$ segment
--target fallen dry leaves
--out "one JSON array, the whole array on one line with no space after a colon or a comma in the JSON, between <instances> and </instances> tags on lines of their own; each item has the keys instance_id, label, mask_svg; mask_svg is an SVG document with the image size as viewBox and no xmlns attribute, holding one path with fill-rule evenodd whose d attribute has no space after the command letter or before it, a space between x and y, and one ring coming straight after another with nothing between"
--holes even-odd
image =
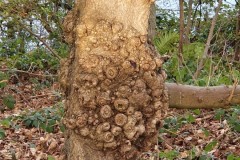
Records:
<instances>
[{"instance_id":1,"label":"fallen dry leaves","mask_svg":"<svg viewBox=\"0 0 240 160\"><path fill-rule=\"evenodd\" d=\"M240 156L240 133L232 130L226 120L221 121L214 119L214 112L207 110L200 110L200 115L194 115L195 121L191 123L186 123L180 126L176 131L171 131L172 128L166 129L159 134L159 146L155 149L162 152L177 151L178 155L176 159L191 159L190 150L194 149L195 156L199 156L203 154L204 150L209 143L216 141L216 145L207 153L212 155L217 159L226 159L227 155L231 153L237 156ZM45 160L53 158L57 160L64 160L63 150L64 146L64 137L62 132L58 129L53 133L49 133L37 128L26 128L21 122L13 122L18 124L18 128L4 128L6 136L4 139L0 140L0 159L7 160L21 159L22 160ZM17 102L14 109L4 111L0 116L0 120L8 117L12 115L20 115L28 111L37 110L42 108L51 106L60 101L53 93L59 90L59 85L55 82L51 87L36 89L36 84L25 79L16 83L11 83L6 87L0 91L0 94L4 94L8 93L14 95ZM169 112L169 117L185 115L186 112L190 112L192 111L170 109ZM0 105L2 105L2 100L0 100ZM143 156L150 157L145 155Z\"/></svg>"}]
</instances>

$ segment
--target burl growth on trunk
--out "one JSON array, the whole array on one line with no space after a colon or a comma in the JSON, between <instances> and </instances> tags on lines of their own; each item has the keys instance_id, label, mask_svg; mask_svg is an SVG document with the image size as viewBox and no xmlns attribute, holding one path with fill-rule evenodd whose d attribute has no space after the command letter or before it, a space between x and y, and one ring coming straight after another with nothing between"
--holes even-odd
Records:
<instances>
[{"instance_id":1,"label":"burl growth on trunk","mask_svg":"<svg viewBox=\"0 0 240 160\"><path fill-rule=\"evenodd\" d=\"M66 41L72 46L70 57L63 63L60 76L61 85L65 92L66 100L65 116L63 121L67 129L66 136L66 140L68 159L72 160L77 159L75 154L84 154L85 158L94 159L94 154L110 155L116 159L136 159L142 152L150 150L157 142L157 133L160 122L167 110L168 99L166 90L164 86L165 76L162 66L163 62L152 45L148 43L147 32L147 25L149 14L150 2L145 0L140 0L136 2L126 0L113 2L106 0L91 1L85 0L82 6L83 0L75 3L75 9L69 13L65 19L64 24ZM141 22L129 21L124 15L129 9L134 10L128 13L134 19L141 19ZM106 14L102 7L105 7ZM111 9L112 5L116 7ZM108 10L116 10L113 12Z\"/></svg>"}]
</instances>

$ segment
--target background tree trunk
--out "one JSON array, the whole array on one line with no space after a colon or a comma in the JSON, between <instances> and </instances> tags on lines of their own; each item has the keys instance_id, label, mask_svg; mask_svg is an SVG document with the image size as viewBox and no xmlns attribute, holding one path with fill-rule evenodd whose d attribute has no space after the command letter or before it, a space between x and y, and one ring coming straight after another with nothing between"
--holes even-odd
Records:
<instances>
[{"instance_id":1,"label":"background tree trunk","mask_svg":"<svg viewBox=\"0 0 240 160\"><path fill-rule=\"evenodd\" d=\"M151 41L153 41L156 34L156 27L157 29L156 24L156 8L155 3L152 3L150 8L150 12L148 24L148 36Z\"/></svg>"},{"instance_id":2,"label":"background tree trunk","mask_svg":"<svg viewBox=\"0 0 240 160\"><path fill-rule=\"evenodd\" d=\"M189 0L188 5L188 10L187 25L185 30L186 32L185 31L186 37L185 41L187 45L188 44L190 43L190 35L192 34L190 34L192 22L192 12L193 0Z\"/></svg>"},{"instance_id":3,"label":"background tree trunk","mask_svg":"<svg viewBox=\"0 0 240 160\"><path fill-rule=\"evenodd\" d=\"M183 0L179 0L180 12L180 20L179 35L179 41L178 56L178 62L180 66L182 66L183 56L182 57L183 51L184 35L184 2Z\"/></svg>"},{"instance_id":4,"label":"background tree trunk","mask_svg":"<svg viewBox=\"0 0 240 160\"><path fill-rule=\"evenodd\" d=\"M151 149L156 145L158 140L157 135L159 126L161 126L160 120L165 116L168 105L168 95L165 89L164 82L166 77L164 71L161 69L163 61L152 45L148 43L148 26L150 11L150 7L153 2L148 0L129 1L129 0L79 0L75 2L75 7L66 17L64 21L64 32L67 42L72 46L70 56L67 60L62 62L62 66L60 76L61 85L65 92L66 100L65 116L63 121L67 128L66 135L66 160L98 160L137 159L142 153Z\"/></svg>"},{"instance_id":5,"label":"background tree trunk","mask_svg":"<svg viewBox=\"0 0 240 160\"><path fill-rule=\"evenodd\" d=\"M239 61L240 61L240 0L238 0L237 4L236 2L236 7L238 10L237 16L236 19L237 17L236 30L236 38L235 51L234 60Z\"/></svg>"}]
</instances>

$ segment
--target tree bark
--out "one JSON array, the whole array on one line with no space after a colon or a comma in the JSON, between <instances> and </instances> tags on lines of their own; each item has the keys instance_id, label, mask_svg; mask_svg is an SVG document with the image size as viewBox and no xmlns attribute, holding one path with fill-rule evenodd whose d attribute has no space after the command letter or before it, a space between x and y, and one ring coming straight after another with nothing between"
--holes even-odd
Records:
<instances>
[{"instance_id":1,"label":"tree bark","mask_svg":"<svg viewBox=\"0 0 240 160\"><path fill-rule=\"evenodd\" d=\"M79 0L75 2L75 8L66 16L63 24L66 41L71 45L71 51L70 56L65 62L63 60L60 75L60 82L66 96L65 113L63 121L67 128L66 135L66 160L114 160L137 159L142 153L151 149L157 144L157 137L158 129L161 125L160 121L165 116L168 105L168 95L165 88L164 82L166 77L164 71L161 69L163 61L152 45L148 41L148 26L150 11L150 7L154 1L148 0L140 0L136 1L132 0Z\"/></svg>"},{"instance_id":2,"label":"tree bark","mask_svg":"<svg viewBox=\"0 0 240 160\"><path fill-rule=\"evenodd\" d=\"M235 51L234 60L239 61L240 61L240 0L238 0L237 5L236 3L236 7L238 10L237 16L236 31L236 38Z\"/></svg>"},{"instance_id":3,"label":"tree bark","mask_svg":"<svg viewBox=\"0 0 240 160\"><path fill-rule=\"evenodd\" d=\"M193 0L189 0L188 5L188 10L187 25L185 31L186 31L185 35L186 33L186 41L185 41L188 45L190 42L190 34L192 22L191 17L192 19L192 10Z\"/></svg>"},{"instance_id":4,"label":"tree bark","mask_svg":"<svg viewBox=\"0 0 240 160\"><path fill-rule=\"evenodd\" d=\"M171 108L186 109L203 109L226 108L230 107L232 105L240 105L240 86L222 86L204 87L200 87L187 85L183 85L172 83L166 83L166 86L168 90L169 98L169 107Z\"/></svg>"},{"instance_id":5,"label":"tree bark","mask_svg":"<svg viewBox=\"0 0 240 160\"><path fill-rule=\"evenodd\" d=\"M157 29L156 24L156 8L155 3L152 3L150 8L150 12L148 24L148 36L151 42L152 41L153 41L156 34L156 27Z\"/></svg>"},{"instance_id":6,"label":"tree bark","mask_svg":"<svg viewBox=\"0 0 240 160\"><path fill-rule=\"evenodd\" d=\"M180 12L180 21L179 34L180 32L179 37L179 41L178 56L178 62L180 66L182 66L183 56L182 57L183 51L184 35L184 7L183 9L184 2L183 0L179 0Z\"/></svg>"}]
</instances>

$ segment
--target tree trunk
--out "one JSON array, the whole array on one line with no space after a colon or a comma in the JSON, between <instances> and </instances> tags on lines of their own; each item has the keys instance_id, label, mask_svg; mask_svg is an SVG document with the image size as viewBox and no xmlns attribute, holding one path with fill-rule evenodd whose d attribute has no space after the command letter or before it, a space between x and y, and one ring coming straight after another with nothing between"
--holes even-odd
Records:
<instances>
[{"instance_id":1,"label":"tree trunk","mask_svg":"<svg viewBox=\"0 0 240 160\"><path fill-rule=\"evenodd\" d=\"M236 3L236 7L238 10L237 16L236 31L236 38L235 51L234 60L239 61L240 61L240 0L238 0L237 5Z\"/></svg>"},{"instance_id":2,"label":"tree trunk","mask_svg":"<svg viewBox=\"0 0 240 160\"><path fill-rule=\"evenodd\" d=\"M188 44L190 43L190 35L192 34L190 34L192 22L192 10L193 0L189 0L188 5L188 10L187 25L185 30L186 32L185 31L186 37L185 41L187 45Z\"/></svg>"},{"instance_id":3,"label":"tree trunk","mask_svg":"<svg viewBox=\"0 0 240 160\"><path fill-rule=\"evenodd\" d=\"M137 159L142 153L151 150L157 143L157 137L158 129L161 125L160 120L165 116L168 105L168 95L165 89L164 81L166 77L164 71L161 69L163 61L152 45L148 41L148 23L150 12L150 7L153 1L149 0L140 0L136 1L132 0L79 0L75 2L75 8L65 17L64 24L64 33L67 41L71 46L70 58L63 62L60 75L60 81L66 97L65 114L63 121L67 128L66 135L66 160L114 160Z\"/></svg>"},{"instance_id":4,"label":"tree trunk","mask_svg":"<svg viewBox=\"0 0 240 160\"><path fill-rule=\"evenodd\" d=\"M234 86L222 86L202 87L186 85L182 85L173 83L167 83L165 84L168 90L169 96L169 107L171 108L186 109L200 109L206 108L204 109L224 108L228 108L232 105L240 105L240 87L239 85L238 87L236 82Z\"/></svg>"},{"instance_id":5,"label":"tree trunk","mask_svg":"<svg viewBox=\"0 0 240 160\"><path fill-rule=\"evenodd\" d=\"M183 5L184 7L184 2L183 0L179 0L180 12L180 21L179 34L180 32L179 37L179 41L178 56L178 60L179 66L182 66L183 56L182 57L183 52L183 48L184 36L184 9Z\"/></svg>"}]
</instances>

